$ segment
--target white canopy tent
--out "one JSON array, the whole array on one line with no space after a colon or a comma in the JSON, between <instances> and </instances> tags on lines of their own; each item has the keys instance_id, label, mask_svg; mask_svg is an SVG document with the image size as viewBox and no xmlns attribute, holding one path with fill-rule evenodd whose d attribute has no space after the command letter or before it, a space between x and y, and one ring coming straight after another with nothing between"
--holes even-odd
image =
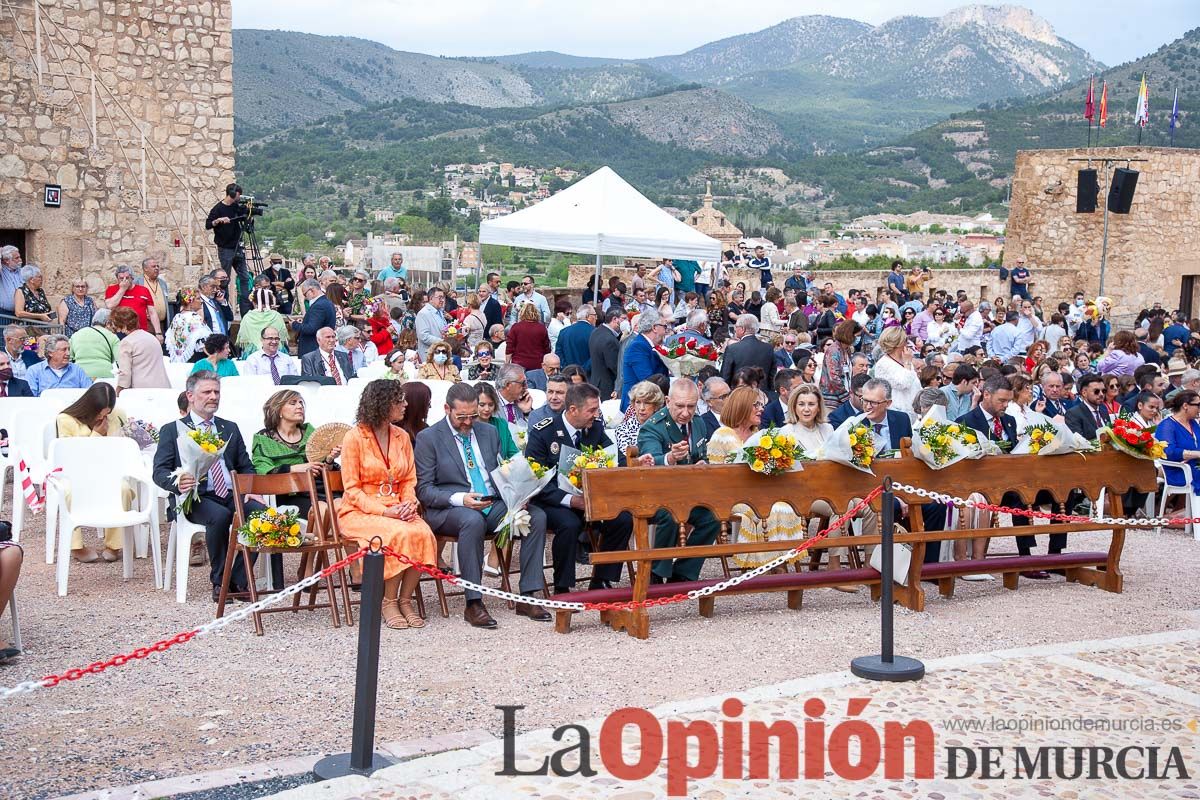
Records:
<instances>
[{"instance_id":1,"label":"white canopy tent","mask_svg":"<svg viewBox=\"0 0 1200 800\"><path fill-rule=\"evenodd\" d=\"M606 166L566 189L535 205L506 217L481 222L479 242L554 251L592 254L596 256L596 277L599 281L602 256L635 256L697 260L719 260L720 242L679 221L658 207Z\"/></svg>"}]
</instances>

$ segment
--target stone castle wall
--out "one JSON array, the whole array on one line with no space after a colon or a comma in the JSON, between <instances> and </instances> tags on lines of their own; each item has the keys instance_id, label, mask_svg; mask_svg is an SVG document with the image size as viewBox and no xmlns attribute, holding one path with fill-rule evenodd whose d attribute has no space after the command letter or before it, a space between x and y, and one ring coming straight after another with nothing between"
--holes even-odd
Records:
<instances>
[{"instance_id":1,"label":"stone castle wall","mask_svg":"<svg viewBox=\"0 0 1200 800\"><path fill-rule=\"evenodd\" d=\"M35 31L33 0L17 1L11 14L0 14L0 38L6 50L0 64L0 164L0 231L26 231L25 261L43 267L45 288L55 304L75 277L85 276L94 291L111 282L113 266L124 263L136 266L150 252L163 259L164 275L174 289L215 264L215 250L203 225L209 208L221 197L224 185L234 179L231 0L40 0L43 72L40 86L34 61ZM43 207L44 184L62 185L62 208ZM96 141L92 134L91 74L96 76ZM145 197L142 190L143 131L145 135Z\"/></svg>"},{"instance_id":2,"label":"stone castle wall","mask_svg":"<svg viewBox=\"0 0 1200 800\"><path fill-rule=\"evenodd\" d=\"M1200 311L1200 208L1200 150L1176 148L1118 147L1093 149L1024 151L1017 153L1004 257L1008 268L1023 254L1037 284L1034 291L1048 297L1065 297L1081 289L1091 298L1099 292L1104 206L1107 193L1103 164L1095 164L1101 179L1100 201L1096 213L1076 213L1077 171L1088 165L1068 158L1105 157L1144 158L1148 161L1129 165L1140 173L1130 214L1109 214L1109 235L1104 293L1114 299L1117 317L1123 317L1160 300L1167 308L1186 308L1196 317ZM1189 297L1180 297L1187 276L1196 276L1195 285ZM1058 277L1043 274L1046 267L1055 267Z\"/></svg>"}]
</instances>

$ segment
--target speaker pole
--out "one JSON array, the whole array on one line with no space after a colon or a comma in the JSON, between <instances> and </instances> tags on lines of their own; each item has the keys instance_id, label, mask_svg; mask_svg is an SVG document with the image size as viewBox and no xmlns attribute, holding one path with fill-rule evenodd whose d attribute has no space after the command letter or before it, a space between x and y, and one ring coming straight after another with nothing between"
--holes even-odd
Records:
<instances>
[{"instance_id":1,"label":"speaker pole","mask_svg":"<svg viewBox=\"0 0 1200 800\"><path fill-rule=\"evenodd\" d=\"M1099 291L1098 296L1104 295L1104 290L1108 236L1109 204L1107 198L1108 192L1110 188L1110 161L1105 159L1105 182L1103 228L1102 250L1100 266Z\"/></svg>"}]
</instances>

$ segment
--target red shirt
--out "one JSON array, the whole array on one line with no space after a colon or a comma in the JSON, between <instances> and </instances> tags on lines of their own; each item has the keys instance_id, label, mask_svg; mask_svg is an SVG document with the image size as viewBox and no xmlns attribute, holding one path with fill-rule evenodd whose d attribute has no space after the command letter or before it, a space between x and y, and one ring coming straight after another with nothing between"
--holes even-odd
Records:
<instances>
[{"instance_id":1,"label":"red shirt","mask_svg":"<svg viewBox=\"0 0 1200 800\"><path fill-rule=\"evenodd\" d=\"M153 333L148 320L148 310L153 310L155 306L154 300L148 289L144 286L134 284L127 290L119 303L118 307L127 307L133 310L138 316L140 329ZM105 299L109 299L117 294L119 287L116 283L107 287L105 294Z\"/></svg>"},{"instance_id":2,"label":"red shirt","mask_svg":"<svg viewBox=\"0 0 1200 800\"><path fill-rule=\"evenodd\" d=\"M540 322L529 320L516 322L508 331L506 354L511 361L520 365L527 370L541 369L542 357L550 352L549 338L546 326Z\"/></svg>"}]
</instances>

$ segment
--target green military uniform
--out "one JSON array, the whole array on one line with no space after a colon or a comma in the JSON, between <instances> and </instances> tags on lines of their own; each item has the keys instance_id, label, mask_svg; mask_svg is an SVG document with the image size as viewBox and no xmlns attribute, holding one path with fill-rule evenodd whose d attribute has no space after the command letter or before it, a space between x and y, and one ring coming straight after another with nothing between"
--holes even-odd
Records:
<instances>
[{"instance_id":1,"label":"green military uniform","mask_svg":"<svg viewBox=\"0 0 1200 800\"><path fill-rule=\"evenodd\" d=\"M684 439L684 431L671 417L665 406L649 418L641 427L638 438L639 453L652 455L657 465L665 465L665 456L672 446ZM697 507L692 510L687 521L694 529L687 540L687 545L709 545L717 540L721 524L712 512L704 508ZM704 562L703 558L654 561L652 572L660 578L672 580L697 580ZM688 464L706 462L709 432L700 416L694 416L690 423L689 452ZM654 547L670 547L678 545L679 523L665 510L659 510L651 521L656 527Z\"/></svg>"}]
</instances>

